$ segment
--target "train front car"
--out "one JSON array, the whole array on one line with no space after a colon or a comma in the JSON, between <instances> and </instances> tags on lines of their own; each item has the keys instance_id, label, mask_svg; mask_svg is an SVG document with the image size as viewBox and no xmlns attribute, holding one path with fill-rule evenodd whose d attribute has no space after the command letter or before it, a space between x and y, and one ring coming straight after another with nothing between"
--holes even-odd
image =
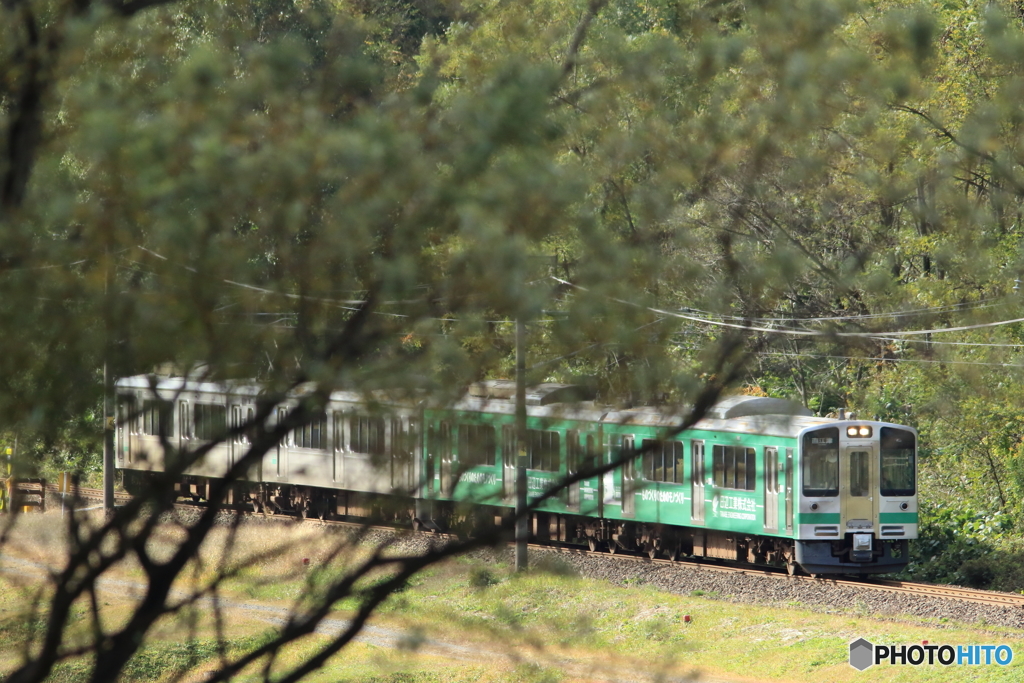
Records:
<instances>
[{"instance_id":1,"label":"train front car","mask_svg":"<svg viewBox=\"0 0 1024 683\"><path fill-rule=\"evenodd\" d=\"M799 441L800 452L798 532L795 555L797 563L809 574L873 574L899 572L909 561L908 540L917 538L918 508L916 485L916 431L908 427L885 423L862 421L840 421L801 430Z\"/></svg>"}]
</instances>

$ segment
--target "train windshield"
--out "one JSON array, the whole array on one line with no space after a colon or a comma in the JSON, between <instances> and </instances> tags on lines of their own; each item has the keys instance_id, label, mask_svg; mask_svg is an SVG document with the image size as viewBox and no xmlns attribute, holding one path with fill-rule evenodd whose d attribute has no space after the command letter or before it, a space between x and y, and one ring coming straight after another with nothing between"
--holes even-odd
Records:
<instances>
[{"instance_id":1,"label":"train windshield","mask_svg":"<svg viewBox=\"0 0 1024 683\"><path fill-rule=\"evenodd\" d=\"M881 496L913 496L915 492L915 436L911 431L883 426L880 431L880 480Z\"/></svg>"},{"instance_id":2,"label":"train windshield","mask_svg":"<svg viewBox=\"0 0 1024 683\"><path fill-rule=\"evenodd\" d=\"M839 428L826 428L804 434L802 441L802 463L803 495L813 497L829 497L838 495L839 469Z\"/></svg>"}]
</instances>

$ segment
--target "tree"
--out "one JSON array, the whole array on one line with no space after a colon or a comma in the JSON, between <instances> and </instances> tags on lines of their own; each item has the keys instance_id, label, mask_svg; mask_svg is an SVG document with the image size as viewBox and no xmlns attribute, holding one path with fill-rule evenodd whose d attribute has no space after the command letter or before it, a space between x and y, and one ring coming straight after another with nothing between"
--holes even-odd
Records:
<instances>
[{"instance_id":1,"label":"tree","mask_svg":"<svg viewBox=\"0 0 1024 683\"><path fill-rule=\"evenodd\" d=\"M879 204L878 159L859 160L844 141L876 130L881 104L904 101L901 83L884 80L890 64L845 41L853 5L815 1L774 8L620 2L446 3L194 2L65 3L21 1L0 8L0 125L5 143L0 152L0 318L5 334L0 361L0 416L30 432L95 406L103 390L96 371L105 362L118 377L146 373L164 362L211 379L254 378L265 386L250 450L210 493L211 506L184 533L171 558L153 558L145 545L168 505L171 482L211 446L183 453L164 479L95 530L70 517L76 546L51 586L45 631L9 682L43 681L60 659L90 653L95 681L116 677L160 618L217 591L237 568L222 568L178 604L169 593L207 539L230 484L289 432L313 420L333 389L428 393L438 402L456 396L469 381L508 370L513 319L544 321L532 344L538 380L596 374L604 397L637 404L663 398L692 406L685 428L741 377L751 354L774 340L720 327L717 336L670 313L683 306L746 322L770 315L868 308L864 294L877 271L866 246L872 222L845 202L860 195L860 207ZM311 632L341 598L359 596L352 627L281 678L298 681L348 643L382 601L427 565L496 539L482 537L418 556L390 557L382 550L314 596L274 638L223 664L213 678L220 681ZM106 626L94 610L95 639L77 651L64 643L70 613L93 595L96 578L128 559L139 563L149 582L146 595L125 625ZM278 422L267 419L299 385L315 387ZM912 40L899 65L914 66ZM912 23L892 35L917 35Z\"/></svg>"}]
</instances>

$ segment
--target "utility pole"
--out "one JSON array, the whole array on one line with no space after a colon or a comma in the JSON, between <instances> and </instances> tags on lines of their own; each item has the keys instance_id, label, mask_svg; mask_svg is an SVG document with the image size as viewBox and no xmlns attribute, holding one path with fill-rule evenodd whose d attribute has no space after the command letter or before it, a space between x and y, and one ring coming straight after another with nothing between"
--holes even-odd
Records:
<instances>
[{"instance_id":1,"label":"utility pole","mask_svg":"<svg viewBox=\"0 0 1024 683\"><path fill-rule=\"evenodd\" d=\"M114 405L112 379L109 368L112 328L111 319L110 284L110 257L108 249L104 265L105 272L104 279L105 335L104 342L103 375L103 506L106 514L111 515L114 509L114 485L115 479L114 446Z\"/></svg>"},{"instance_id":2,"label":"utility pole","mask_svg":"<svg viewBox=\"0 0 1024 683\"><path fill-rule=\"evenodd\" d=\"M516 572L524 571L528 568L527 545L529 530L529 520L527 494L527 443L525 389L525 375L526 369L524 344L525 336L525 323L521 317L516 319L516 386L515 425L517 449L515 481L516 494L515 567Z\"/></svg>"},{"instance_id":3,"label":"utility pole","mask_svg":"<svg viewBox=\"0 0 1024 683\"><path fill-rule=\"evenodd\" d=\"M114 417L113 403L108 366L104 361L103 372L103 506L108 515L114 511L114 484L115 476L114 453Z\"/></svg>"}]
</instances>

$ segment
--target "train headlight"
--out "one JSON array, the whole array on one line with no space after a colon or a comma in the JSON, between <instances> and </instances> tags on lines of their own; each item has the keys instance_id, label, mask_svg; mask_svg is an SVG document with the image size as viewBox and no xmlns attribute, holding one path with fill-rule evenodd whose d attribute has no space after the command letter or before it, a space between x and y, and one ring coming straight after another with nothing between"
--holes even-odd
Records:
<instances>
[{"instance_id":1,"label":"train headlight","mask_svg":"<svg viewBox=\"0 0 1024 683\"><path fill-rule=\"evenodd\" d=\"M864 438L872 436L872 428L869 426L849 426L847 429L847 436L855 438Z\"/></svg>"},{"instance_id":2,"label":"train headlight","mask_svg":"<svg viewBox=\"0 0 1024 683\"><path fill-rule=\"evenodd\" d=\"M871 427L867 426L861 426L858 430L859 436L864 437L870 437L872 433Z\"/></svg>"}]
</instances>

